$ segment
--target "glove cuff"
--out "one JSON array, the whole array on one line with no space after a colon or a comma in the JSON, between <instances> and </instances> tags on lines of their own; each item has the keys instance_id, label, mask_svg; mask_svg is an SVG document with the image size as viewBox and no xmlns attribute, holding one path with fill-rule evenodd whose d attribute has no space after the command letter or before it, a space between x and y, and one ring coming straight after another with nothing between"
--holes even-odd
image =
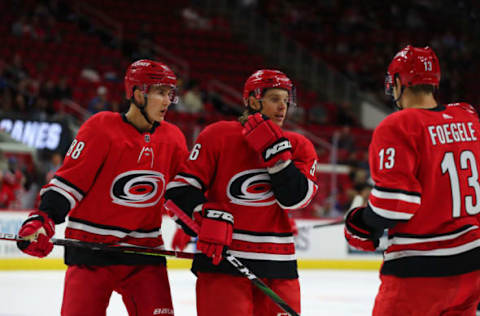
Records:
<instances>
[{"instance_id":1,"label":"glove cuff","mask_svg":"<svg viewBox=\"0 0 480 316\"><path fill-rule=\"evenodd\" d=\"M281 137L273 143L266 148L262 153L263 160L267 163L268 162L272 159L274 158L281 153L287 151L291 151L292 147L291 143L290 142L287 138L283 137Z\"/></svg>"}]
</instances>

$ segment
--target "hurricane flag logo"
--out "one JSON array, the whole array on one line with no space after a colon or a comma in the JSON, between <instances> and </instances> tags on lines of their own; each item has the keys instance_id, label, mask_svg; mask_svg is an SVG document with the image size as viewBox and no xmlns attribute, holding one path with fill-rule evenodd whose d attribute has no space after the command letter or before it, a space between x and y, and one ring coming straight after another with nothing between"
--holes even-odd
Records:
<instances>
[{"instance_id":1,"label":"hurricane flag logo","mask_svg":"<svg viewBox=\"0 0 480 316\"><path fill-rule=\"evenodd\" d=\"M271 181L266 169L253 169L237 173L229 182L227 188L227 194L232 203L240 205L253 206L258 206L256 207L271 205L275 204L276 202L271 186Z\"/></svg>"},{"instance_id":2,"label":"hurricane flag logo","mask_svg":"<svg viewBox=\"0 0 480 316\"><path fill-rule=\"evenodd\" d=\"M113 181L110 192L113 203L130 207L135 207L140 208L153 206L157 204L163 195L165 188L165 179L163 174L152 170L133 170L118 175Z\"/></svg>"}]
</instances>

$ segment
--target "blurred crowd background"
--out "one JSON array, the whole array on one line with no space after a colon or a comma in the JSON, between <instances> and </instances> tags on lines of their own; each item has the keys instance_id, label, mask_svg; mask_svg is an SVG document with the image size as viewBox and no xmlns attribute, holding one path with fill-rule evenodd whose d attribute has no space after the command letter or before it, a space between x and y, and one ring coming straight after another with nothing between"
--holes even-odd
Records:
<instances>
[{"instance_id":1,"label":"blurred crowd background","mask_svg":"<svg viewBox=\"0 0 480 316\"><path fill-rule=\"evenodd\" d=\"M338 0L215 0L140 1L112 0L1 0L0 9L0 209L25 209L35 207L38 202L38 192L60 166L69 144L82 122L99 111L125 111L128 105L124 99L123 77L127 66L134 60L148 58L162 61L171 66L179 77L178 93L181 102L169 108L167 119L182 128L190 147L203 126L218 120L234 120L242 110L241 93L245 79L259 68L273 68L285 71L297 86L297 107L289 109L287 128L303 133L315 144L320 159L318 168L319 194L307 210L297 213L302 217L329 217L342 215L354 200L367 198L372 184L368 166L368 145L373 131L365 116L365 104L386 115L391 111L391 101L383 93L383 83L386 69L395 52L408 44L433 47L440 60L442 75L438 100L444 103L463 100L477 106L480 100L480 90L476 88L476 76L480 71L479 47L480 5L477 1L406 0L402 2Z\"/></svg>"}]
</instances>

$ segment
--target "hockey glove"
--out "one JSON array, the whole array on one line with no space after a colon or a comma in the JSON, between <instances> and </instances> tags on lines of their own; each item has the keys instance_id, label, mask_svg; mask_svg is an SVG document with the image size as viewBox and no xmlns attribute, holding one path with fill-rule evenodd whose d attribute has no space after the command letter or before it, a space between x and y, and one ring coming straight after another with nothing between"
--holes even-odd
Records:
<instances>
[{"instance_id":1,"label":"hockey glove","mask_svg":"<svg viewBox=\"0 0 480 316\"><path fill-rule=\"evenodd\" d=\"M29 255L39 257L41 258L46 256L53 250L53 244L50 239L55 234L55 225L52 219L50 219L46 213L41 211L35 211L30 213L28 218L23 223L18 233L19 236L26 240L16 242L18 248L23 252Z\"/></svg>"},{"instance_id":2,"label":"hockey glove","mask_svg":"<svg viewBox=\"0 0 480 316\"><path fill-rule=\"evenodd\" d=\"M234 223L233 215L226 211L225 212L226 206L222 203L204 203L202 207L202 217L200 229L198 236L197 249L212 259L213 265L218 265L222 259L222 254L225 248L231 245L232 241L233 227L233 221Z\"/></svg>"},{"instance_id":3,"label":"hockey glove","mask_svg":"<svg viewBox=\"0 0 480 316\"><path fill-rule=\"evenodd\" d=\"M362 218L363 207L357 207L359 208L354 208L348 211L345 216L345 221L344 234L347 241L353 248L364 251L375 251L379 244L379 240L374 233L372 229L365 224Z\"/></svg>"},{"instance_id":4,"label":"hockey glove","mask_svg":"<svg viewBox=\"0 0 480 316\"><path fill-rule=\"evenodd\" d=\"M261 154L262 160L265 167L272 167L281 161L285 162L291 159L292 155L291 151L292 147L290 141L285 137L281 128L271 121L268 117L264 116L257 112L256 114L250 115L243 128L242 133L250 147Z\"/></svg>"},{"instance_id":5,"label":"hockey glove","mask_svg":"<svg viewBox=\"0 0 480 316\"><path fill-rule=\"evenodd\" d=\"M183 251L191 240L192 237L185 233L183 229L179 228L177 228L177 229L172 240L172 242L171 246L173 250Z\"/></svg>"}]
</instances>

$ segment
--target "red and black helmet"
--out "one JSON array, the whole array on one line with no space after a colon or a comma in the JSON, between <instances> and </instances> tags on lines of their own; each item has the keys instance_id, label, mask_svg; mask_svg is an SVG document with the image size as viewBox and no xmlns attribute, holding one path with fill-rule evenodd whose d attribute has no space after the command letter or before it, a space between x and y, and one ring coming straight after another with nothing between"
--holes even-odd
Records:
<instances>
[{"instance_id":1,"label":"red and black helmet","mask_svg":"<svg viewBox=\"0 0 480 316\"><path fill-rule=\"evenodd\" d=\"M409 45L396 54L389 66L385 81L385 93L388 95L393 95L393 87L397 74L400 79L402 86L409 87L415 85L423 84L432 85L438 88L440 80L440 68L438 58L432 49L427 46L422 48Z\"/></svg>"},{"instance_id":2,"label":"red and black helmet","mask_svg":"<svg viewBox=\"0 0 480 316\"><path fill-rule=\"evenodd\" d=\"M289 105L295 105L295 90L292 81L282 72L278 70L264 69L257 71L250 76L246 81L244 86L243 95L245 106L248 106L248 97L253 94L256 99L261 99L262 96L265 90L271 88L275 88L284 89L288 91L289 95Z\"/></svg>"},{"instance_id":3,"label":"red and black helmet","mask_svg":"<svg viewBox=\"0 0 480 316\"><path fill-rule=\"evenodd\" d=\"M155 85L160 85L172 87L171 102L176 104L177 98L174 91L176 87L177 79L173 71L166 65L160 62L144 59L133 62L128 68L124 80L126 95L126 99L132 99L133 93L135 87L145 93L147 93L150 86Z\"/></svg>"}]
</instances>

